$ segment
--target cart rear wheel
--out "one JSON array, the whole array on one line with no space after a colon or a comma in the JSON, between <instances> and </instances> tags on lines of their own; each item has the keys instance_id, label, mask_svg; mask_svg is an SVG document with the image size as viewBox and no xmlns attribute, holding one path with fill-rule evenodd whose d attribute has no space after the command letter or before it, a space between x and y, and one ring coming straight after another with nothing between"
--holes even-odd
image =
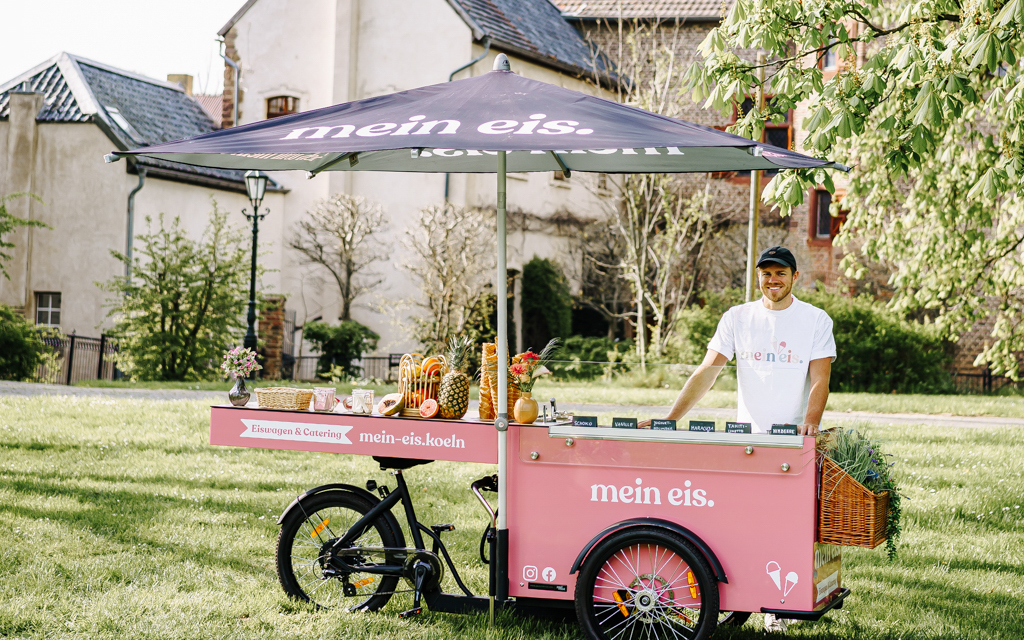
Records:
<instances>
[{"instance_id":1,"label":"cart rear wheel","mask_svg":"<svg viewBox=\"0 0 1024 640\"><path fill-rule=\"evenodd\" d=\"M312 496L300 502L299 508L293 509L282 524L277 547L277 569L280 582L286 593L296 599L313 602L319 608L343 607L352 611L375 611L386 605L400 578L359 571L353 572L340 572L331 559L342 556L347 564L367 567L389 563L381 547L402 547L399 538L383 518L378 518L346 549L334 549L333 542L344 535L356 521L374 506L357 495L341 492L331 492Z\"/></svg>"},{"instance_id":2,"label":"cart rear wheel","mask_svg":"<svg viewBox=\"0 0 1024 640\"><path fill-rule=\"evenodd\" d=\"M614 534L597 546L589 556L577 581L575 600L577 615L585 634L592 640L703 640L711 636L717 626L719 611L719 593L707 561L690 543L677 534L658 528L641 528Z\"/></svg>"}]
</instances>

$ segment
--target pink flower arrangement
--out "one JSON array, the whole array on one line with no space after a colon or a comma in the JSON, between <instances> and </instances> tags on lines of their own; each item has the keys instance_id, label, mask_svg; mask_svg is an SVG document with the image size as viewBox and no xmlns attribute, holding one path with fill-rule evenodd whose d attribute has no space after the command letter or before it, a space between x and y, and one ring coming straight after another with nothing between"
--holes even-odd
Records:
<instances>
[{"instance_id":1,"label":"pink flower arrangement","mask_svg":"<svg viewBox=\"0 0 1024 640\"><path fill-rule=\"evenodd\" d=\"M242 378L263 367L258 364L256 353L250 349L245 347L235 347L223 355L223 361L219 367L228 375Z\"/></svg>"},{"instance_id":2,"label":"pink flower arrangement","mask_svg":"<svg viewBox=\"0 0 1024 640\"><path fill-rule=\"evenodd\" d=\"M514 358L519 361L509 366L509 372L517 381L522 392L530 394L535 381L538 377L551 373L544 364L550 362L559 345L559 339L554 337L538 355L530 350Z\"/></svg>"}]
</instances>

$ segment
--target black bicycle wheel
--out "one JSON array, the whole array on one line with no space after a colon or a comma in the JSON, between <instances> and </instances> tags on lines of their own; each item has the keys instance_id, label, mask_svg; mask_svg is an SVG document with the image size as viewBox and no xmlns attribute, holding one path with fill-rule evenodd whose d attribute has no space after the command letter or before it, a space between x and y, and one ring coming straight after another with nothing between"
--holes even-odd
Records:
<instances>
[{"instance_id":1,"label":"black bicycle wheel","mask_svg":"<svg viewBox=\"0 0 1024 640\"><path fill-rule=\"evenodd\" d=\"M343 607L352 611L375 611L386 605L399 582L399 578L360 571L348 572L339 571L331 558L342 557L349 566L361 567L388 564L384 548L398 548L404 545L384 518L378 518L345 549L335 549L333 543L347 532L353 524L372 508L372 504L356 495L343 492L330 492L313 496L300 502L282 524L277 547L277 569L280 583L288 595L324 608Z\"/></svg>"},{"instance_id":2,"label":"black bicycle wheel","mask_svg":"<svg viewBox=\"0 0 1024 640\"><path fill-rule=\"evenodd\" d=\"M711 570L703 556L684 538L666 530L652 527L625 531L611 536L596 547L589 556L577 580L575 600L577 615L585 635L592 640L704 640L712 635L717 625L719 612L719 595Z\"/></svg>"}]
</instances>

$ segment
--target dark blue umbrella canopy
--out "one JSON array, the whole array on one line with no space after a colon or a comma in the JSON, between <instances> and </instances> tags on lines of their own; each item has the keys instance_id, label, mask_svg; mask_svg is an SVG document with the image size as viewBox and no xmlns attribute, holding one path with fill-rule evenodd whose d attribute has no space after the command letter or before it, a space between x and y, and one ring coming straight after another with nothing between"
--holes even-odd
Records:
<instances>
[{"instance_id":1,"label":"dark blue umbrella canopy","mask_svg":"<svg viewBox=\"0 0 1024 640\"><path fill-rule=\"evenodd\" d=\"M331 171L339 170L464 173L495 172L497 151L507 151L508 172L567 170L609 173L703 172L834 166L828 162L724 132L523 77L509 71L497 70L480 76L356 101L219 131L189 139L123 152L114 152L114 156L147 156L202 166L236 169Z\"/></svg>"}]
</instances>

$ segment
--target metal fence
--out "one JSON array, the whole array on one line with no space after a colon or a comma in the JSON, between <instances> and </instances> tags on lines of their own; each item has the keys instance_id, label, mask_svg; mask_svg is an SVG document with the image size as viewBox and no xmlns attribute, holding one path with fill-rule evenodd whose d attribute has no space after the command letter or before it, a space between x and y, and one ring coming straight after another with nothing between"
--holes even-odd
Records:
<instances>
[{"instance_id":1,"label":"metal fence","mask_svg":"<svg viewBox=\"0 0 1024 640\"><path fill-rule=\"evenodd\" d=\"M386 381L394 381L397 377L397 366L402 354L391 354L387 356L367 356L360 359L361 376L365 378L374 378ZM291 371L291 379L298 381L311 381L316 379L317 375L318 355L294 358ZM288 377L286 369L284 377Z\"/></svg>"},{"instance_id":2,"label":"metal fence","mask_svg":"<svg viewBox=\"0 0 1024 640\"><path fill-rule=\"evenodd\" d=\"M969 373L955 372L951 374L955 386L958 392L974 394L989 394L1009 386L1019 387L1020 383L1016 383L1009 378L993 375L988 368L979 373Z\"/></svg>"},{"instance_id":3,"label":"metal fence","mask_svg":"<svg viewBox=\"0 0 1024 640\"><path fill-rule=\"evenodd\" d=\"M110 380L120 377L113 360L113 356L117 351L117 345L115 341L104 336L97 338L73 335L58 337L47 337L42 340L53 349L56 359L39 366L34 377L35 382L71 385L83 380L105 379Z\"/></svg>"}]
</instances>

